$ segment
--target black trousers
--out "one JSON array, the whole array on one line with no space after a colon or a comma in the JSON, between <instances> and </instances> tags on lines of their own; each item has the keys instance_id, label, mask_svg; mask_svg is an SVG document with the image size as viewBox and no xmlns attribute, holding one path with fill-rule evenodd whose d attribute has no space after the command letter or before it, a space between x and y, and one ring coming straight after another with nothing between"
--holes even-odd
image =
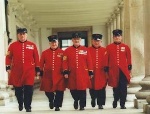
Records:
<instances>
[{"instance_id":1,"label":"black trousers","mask_svg":"<svg viewBox=\"0 0 150 114\"><path fill-rule=\"evenodd\" d=\"M64 92L65 91L57 91L53 92L45 92L45 94L49 100L49 102L53 102L54 103L54 107L62 107L63 100Z\"/></svg>"},{"instance_id":2,"label":"black trousers","mask_svg":"<svg viewBox=\"0 0 150 114\"><path fill-rule=\"evenodd\" d=\"M106 97L106 92L105 87L99 90L90 89L89 92L92 100L96 100L97 98L97 105L105 105Z\"/></svg>"},{"instance_id":3,"label":"black trousers","mask_svg":"<svg viewBox=\"0 0 150 114\"><path fill-rule=\"evenodd\" d=\"M78 102L79 100L79 104L81 108L84 108L86 105L86 90L70 90L70 92L72 96L72 97L74 100L74 101Z\"/></svg>"},{"instance_id":4,"label":"black trousers","mask_svg":"<svg viewBox=\"0 0 150 114\"><path fill-rule=\"evenodd\" d=\"M33 94L33 86L29 85L25 85L21 87L14 87L15 89L15 95L17 99L19 106L23 106L23 103L26 110L27 109L31 109L32 98Z\"/></svg>"},{"instance_id":5,"label":"black trousers","mask_svg":"<svg viewBox=\"0 0 150 114\"><path fill-rule=\"evenodd\" d=\"M124 106L126 101L127 93L127 82L128 84L126 77L122 71L120 70L119 74L119 78L118 87L114 88L113 87L113 92L114 100L116 103L119 99L120 101L120 106Z\"/></svg>"}]
</instances>

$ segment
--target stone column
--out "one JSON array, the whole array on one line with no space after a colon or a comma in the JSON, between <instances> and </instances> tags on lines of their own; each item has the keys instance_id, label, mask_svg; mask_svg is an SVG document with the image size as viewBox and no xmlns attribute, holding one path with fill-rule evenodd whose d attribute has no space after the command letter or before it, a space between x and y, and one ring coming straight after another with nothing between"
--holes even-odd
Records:
<instances>
[{"instance_id":1,"label":"stone column","mask_svg":"<svg viewBox=\"0 0 150 114\"><path fill-rule=\"evenodd\" d=\"M8 41L7 39L6 28L5 13L5 5L4 0L1 0L0 3L0 21L1 19L0 23L1 27L0 25L0 40L1 38L0 45L1 46L0 50L1 54L0 52L0 64L1 62L0 67L0 105L5 105L12 100L14 100L9 98L13 98L14 94L12 91L8 90L8 87L7 82L8 78L5 68L5 60L6 48L8 44L7 41Z\"/></svg>"},{"instance_id":2,"label":"stone column","mask_svg":"<svg viewBox=\"0 0 150 114\"><path fill-rule=\"evenodd\" d=\"M114 18L113 25L113 30L117 28L117 27L116 24L117 26L116 22L116 18Z\"/></svg>"},{"instance_id":3,"label":"stone column","mask_svg":"<svg viewBox=\"0 0 150 114\"><path fill-rule=\"evenodd\" d=\"M132 76L130 86L129 84L128 91L128 95L127 100L132 101L135 99L135 95L134 94L141 88L139 84L139 80L140 82L143 77L145 72L144 71L144 46L143 26L143 20L142 15L143 9L142 4L143 6L143 1L139 0L124 0L124 35L124 42L129 45L131 49L132 59L132 63L133 67L131 75Z\"/></svg>"},{"instance_id":4,"label":"stone column","mask_svg":"<svg viewBox=\"0 0 150 114\"><path fill-rule=\"evenodd\" d=\"M124 3L122 1L119 6L120 12L120 28L123 32L124 30L124 12L125 14L124 9ZM124 32L122 36L124 37ZM123 41L124 43L124 39L123 37Z\"/></svg>"},{"instance_id":5,"label":"stone column","mask_svg":"<svg viewBox=\"0 0 150 114\"><path fill-rule=\"evenodd\" d=\"M116 14L116 28L118 29L122 28L119 26L121 26L120 19L121 19L120 14L120 9L118 7L115 12Z\"/></svg>"},{"instance_id":6,"label":"stone column","mask_svg":"<svg viewBox=\"0 0 150 114\"><path fill-rule=\"evenodd\" d=\"M138 91L135 95L137 99L135 99L135 107L138 108L143 108L143 104L147 103L146 102L146 98L149 94L150 96L150 68L149 70L150 66L150 61L149 63L150 58L150 54L149 50L150 48L149 41L149 37L150 33L149 30L150 24L149 26L150 20L149 22L150 17L149 14L150 16L149 10L150 12L149 4L150 4L149 0L139 1L141 0L136 0L135 2L134 0L134 5L131 5L134 7L132 7L134 12L132 13L136 14L136 17L138 21L136 22L140 24L140 25L136 27L139 29L137 29L140 36L137 40L139 40L139 41L141 45L143 41L141 39L143 36L144 40L144 46L141 46L139 48L139 52L141 52L142 47L144 47L144 51L144 55L141 53L142 56L139 60L144 62L145 66L145 76L139 84L141 85L142 89ZM141 64L136 64L141 68L143 68L143 66L142 62ZM144 23L144 29L142 30L141 31L142 27L142 23ZM142 59L143 55L145 60L145 63ZM144 69L140 69L138 70L142 70L141 72L143 72L143 70ZM144 33L144 37L143 35L142 33ZM144 19L142 18L143 16L144 18Z\"/></svg>"},{"instance_id":7,"label":"stone column","mask_svg":"<svg viewBox=\"0 0 150 114\"><path fill-rule=\"evenodd\" d=\"M124 0L124 4L123 8L124 10L122 11L125 11L121 13L123 16L121 20L121 23L123 20L124 25L123 29L124 37L123 39L125 43L126 43L130 46L131 45L130 38L130 11L129 4L129 0Z\"/></svg>"},{"instance_id":8,"label":"stone column","mask_svg":"<svg viewBox=\"0 0 150 114\"><path fill-rule=\"evenodd\" d=\"M112 31L111 33L112 29L112 21L111 23L112 19L109 19L107 23L107 27L108 37L108 44L112 43L112 33L111 35Z\"/></svg>"},{"instance_id":9,"label":"stone column","mask_svg":"<svg viewBox=\"0 0 150 114\"><path fill-rule=\"evenodd\" d=\"M146 104L143 108L143 112L147 113L145 114L150 114L150 95L146 97L146 100L148 104Z\"/></svg>"},{"instance_id":10,"label":"stone column","mask_svg":"<svg viewBox=\"0 0 150 114\"><path fill-rule=\"evenodd\" d=\"M33 32L35 36L34 35L35 41L35 43L37 47L39 53L41 53L40 47L40 43L39 30L38 28L33 28Z\"/></svg>"},{"instance_id":11,"label":"stone column","mask_svg":"<svg viewBox=\"0 0 150 114\"><path fill-rule=\"evenodd\" d=\"M9 14L8 21L9 27L10 37L12 40L12 42L17 40L16 29L16 22L15 15L16 9L10 6L9 7Z\"/></svg>"},{"instance_id":12,"label":"stone column","mask_svg":"<svg viewBox=\"0 0 150 114\"><path fill-rule=\"evenodd\" d=\"M120 30L121 28L124 32L124 2L121 2L119 5L119 10L120 8L119 12L120 10Z\"/></svg>"},{"instance_id":13,"label":"stone column","mask_svg":"<svg viewBox=\"0 0 150 114\"><path fill-rule=\"evenodd\" d=\"M107 26L107 33L108 39L107 37L108 41L107 44L110 44L111 42L111 34L110 36L111 32L110 23L108 21Z\"/></svg>"},{"instance_id":14,"label":"stone column","mask_svg":"<svg viewBox=\"0 0 150 114\"><path fill-rule=\"evenodd\" d=\"M112 20L113 26L113 30L116 29L116 24L117 26L116 21L116 15L115 12L112 16L113 22Z\"/></svg>"},{"instance_id":15,"label":"stone column","mask_svg":"<svg viewBox=\"0 0 150 114\"><path fill-rule=\"evenodd\" d=\"M114 42L113 41L113 36L112 32L114 29L113 23L113 19L111 19L110 22L110 43Z\"/></svg>"},{"instance_id":16,"label":"stone column","mask_svg":"<svg viewBox=\"0 0 150 114\"><path fill-rule=\"evenodd\" d=\"M40 28L40 38L39 42L40 40L41 51L43 51L48 48L49 48L49 43L47 38L49 35L53 35L52 34L52 29L50 28L46 29L48 28ZM53 34L57 34L55 33L53 33Z\"/></svg>"},{"instance_id":17,"label":"stone column","mask_svg":"<svg viewBox=\"0 0 150 114\"><path fill-rule=\"evenodd\" d=\"M41 56L42 50L41 52L40 42L41 38L40 40L40 33L39 35L40 32L38 28L33 28L33 31L32 32L34 33L34 37L35 41L34 41L36 45L38 50L39 56ZM41 87L40 86L40 81L38 75L36 78L35 76L34 85L34 89Z\"/></svg>"},{"instance_id":18,"label":"stone column","mask_svg":"<svg viewBox=\"0 0 150 114\"><path fill-rule=\"evenodd\" d=\"M143 4L144 10L143 12L144 16L144 47L145 63L145 75L144 79L140 82L140 84L142 87L142 88L137 94L136 92L136 96L139 100L140 97L140 99L144 99L145 100L146 98L147 103L144 103L143 107L143 111L147 114L150 114L150 68L149 70L150 66L150 61L149 63L150 58L150 54L149 49L150 51L149 38L150 34L149 30L150 24L150 1L148 0L144 0L144 6Z\"/></svg>"},{"instance_id":19,"label":"stone column","mask_svg":"<svg viewBox=\"0 0 150 114\"><path fill-rule=\"evenodd\" d=\"M5 70L5 56L6 52L5 47L7 44L7 38L6 29L5 14L5 10L4 1L0 1L0 21L1 19L0 24L0 40L1 38L0 44L1 48L0 49L1 54L0 55L0 64L1 62L0 67L0 81L7 81L7 76Z\"/></svg>"}]
</instances>

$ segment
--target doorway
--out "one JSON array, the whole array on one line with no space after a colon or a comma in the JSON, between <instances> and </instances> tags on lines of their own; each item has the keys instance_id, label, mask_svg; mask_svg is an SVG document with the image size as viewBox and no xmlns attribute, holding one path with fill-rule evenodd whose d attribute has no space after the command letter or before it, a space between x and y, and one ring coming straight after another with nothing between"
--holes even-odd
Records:
<instances>
[{"instance_id":1,"label":"doorway","mask_svg":"<svg viewBox=\"0 0 150 114\"><path fill-rule=\"evenodd\" d=\"M69 32L59 32L57 33L58 35L60 46L61 49L65 50L67 47L72 46L72 34L73 32L77 32L81 33L81 45L86 46L87 48L88 44L88 38L87 31L71 31Z\"/></svg>"}]
</instances>

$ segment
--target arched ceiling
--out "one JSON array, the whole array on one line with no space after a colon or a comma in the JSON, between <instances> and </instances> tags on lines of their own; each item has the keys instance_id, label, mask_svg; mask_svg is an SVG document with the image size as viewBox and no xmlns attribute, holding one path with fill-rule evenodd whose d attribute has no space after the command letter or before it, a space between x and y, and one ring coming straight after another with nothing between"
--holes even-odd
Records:
<instances>
[{"instance_id":1,"label":"arched ceiling","mask_svg":"<svg viewBox=\"0 0 150 114\"><path fill-rule=\"evenodd\" d=\"M23 4L25 9L30 13L35 20L38 25L38 26L43 27L57 28L58 27L71 27L88 26L101 25L105 25L111 15L121 2L123 0L17 0L18 3Z\"/></svg>"}]
</instances>

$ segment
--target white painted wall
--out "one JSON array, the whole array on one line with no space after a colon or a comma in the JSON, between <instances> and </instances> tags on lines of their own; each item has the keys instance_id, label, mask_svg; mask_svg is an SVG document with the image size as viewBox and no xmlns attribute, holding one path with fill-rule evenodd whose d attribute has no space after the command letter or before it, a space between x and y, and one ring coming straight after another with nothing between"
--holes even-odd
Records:
<instances>
[{"instance_id":1,"label":"white painted wall","mask_svg":"<svg viewBox=\"0 0 150 114\"><path fill-rule=\"evenodd\" d=\"M93 26L92 28L93 34L102 34L103 36L102 42L102 46L106 46L107 44L107 31L106 26L102 26L96 25L98 26Z\"/></svg>"}]
</instances>

